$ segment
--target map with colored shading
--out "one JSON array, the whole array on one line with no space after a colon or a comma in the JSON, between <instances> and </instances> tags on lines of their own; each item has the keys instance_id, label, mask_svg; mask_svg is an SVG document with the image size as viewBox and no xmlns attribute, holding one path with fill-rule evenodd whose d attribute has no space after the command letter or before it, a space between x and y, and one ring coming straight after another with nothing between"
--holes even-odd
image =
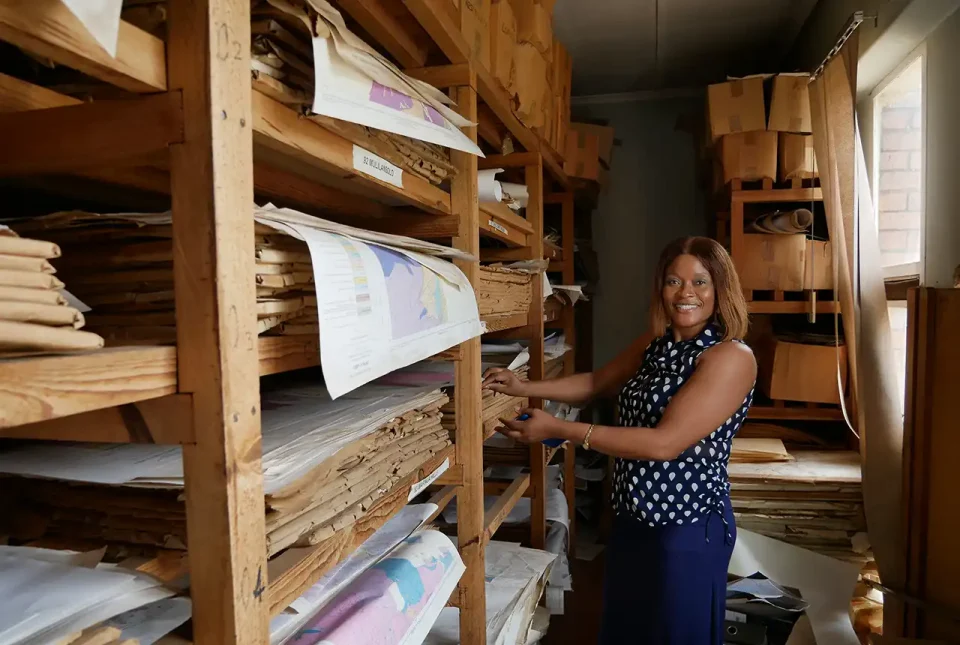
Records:
<instances>
[{"instance_id":1,"label":"map with colored shading","mask_svg":"<svg viewBox=\"0 0 960 645\"><path fill-rule=\"evenodd\" d=\"M441 533L430 530L416 533L405 540L383 559L362 574L334 598L288 642L300 645L395 645L422 642L465 569L460 556L450 539Z\"/></svg>"},{"instance_id":2,"label":"map with colored shading","mask_svg":"<svg viewBox=\"0 0 960 645\"><path fill-rule=\"evenodd\" d=\"M386 281L390 308L392 338L397 339L431 329L447 322L448 314L446 299L443 288L442 278L433 272L425 269L420 263L402 253L377 245L369 245L380 263Z\"/></svg>"}]
</instances>

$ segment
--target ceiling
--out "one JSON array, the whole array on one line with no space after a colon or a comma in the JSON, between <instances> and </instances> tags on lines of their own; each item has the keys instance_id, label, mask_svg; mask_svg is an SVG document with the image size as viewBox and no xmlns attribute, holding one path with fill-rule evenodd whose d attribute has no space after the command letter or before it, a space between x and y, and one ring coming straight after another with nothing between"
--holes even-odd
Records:
<instances>
[{"instance_id":1,"label":"ceiling","mask_svg":"<svg viewBox=\"0 0 960 645\"><path fill-rule=\"evenodd\" d=\"M779 70L776 66L789 49L817 0L558 0L554 12L555 32L574 58L573 94L578 96L700 86L720 80L726 76Z\"/></svg>"}]
</instances>

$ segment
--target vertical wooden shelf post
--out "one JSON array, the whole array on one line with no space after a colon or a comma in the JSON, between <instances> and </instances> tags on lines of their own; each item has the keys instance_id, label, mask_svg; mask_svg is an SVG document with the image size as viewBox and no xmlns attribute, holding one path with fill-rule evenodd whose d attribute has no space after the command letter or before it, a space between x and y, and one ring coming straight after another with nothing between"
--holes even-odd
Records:
<instances>
[{"instance_id":1,"label":"vertical wooden shelf post","mask_svg":"<svg viewBox=\"0 0 960 645\"><path fill-rule=\"evenodd\" d=\"M269 642L267 616L263 595L267 583L261 444L253 247L254 243L250 63L250 5L248 0L171 0L168 63L170 90L183 92L184 143L172 146L170 159L173 221L179 392L192 394L196 443L183 446L194 639L199 645L249 644Z\"/></svg>"},{"instance_id":2,"label":"vertical wooden shelf post","mask_svg":"<svg viewBox=\"0 0 960 645\"><path fill-rule=\"evenodd\" d=\"M531 501L531 544L536 550L545 548L546 530L545 504L546 492L545 464L546 454L544 445L538 442L530 445L530 465L531 487L534 491ZM529 197L526 213L527 218L533 226L529 251L531 260L543 260L544 203L542 158L538 153L535 164L525 166L525 182L527 186ZM528 318L530 367L529 376L530 380L542 380L544 376L543 352L544 348L544 320L543 284L541 276L537 276L533 283L533 291L531 307ZM531 407L542 407L542 399L531 399L530 403Z\"/></svg>"},{"instance_id":3,"label":"vertical wooden shelf post","mask_svg":"<svg viewBox=\"0 0 960 645\"><path fill-rule=\"evenodd\" d=\"M483 469L483 438L481 392L481 366L480 338L475 338L461 344L462 358L456 365L455 398L457 424L456 437L457 463L462 466L463 476L457 499L457 524L459 547L467 569L459 582L460 642L466 645L485 645L486 639L484 510ZM477 186L478 157L451 149L451 157L458 173L451 183L451 209L458 219L458 233L453 246L480 258L479 229L479 207ZM471 68L469 85L454 88L452 93L462 116L476 123L478 110L475 76ZM479 277L479 263L458 261L458 265L464 272L472 284L476 285ZM477 127L463 130L473 141L477 142Z\"/></svg>"},{"instance_id":4,"label":"vertical wooden shelf post","mask_svg":"<svg viewBox=\"0 0 960 645\"><path fill-rule=\"evenodd\" d=\"M563 264L562 279L564 284L573 285L575 281L574 261L575 249L575 226L574 217L575 211L574 192L567 192L562 194L561 209L561 237ZM576 446L572 443L568 443L564 455L564 491L567 502L569 523L568 540L568 552L572 557L575 552L575 473ZM563 363L564 367L563 376L571 376L575 373L576 331L574 306L565 306L563 310L563 325L565 341L572 349L564 356Z\"/></svg>"}]
</instances>

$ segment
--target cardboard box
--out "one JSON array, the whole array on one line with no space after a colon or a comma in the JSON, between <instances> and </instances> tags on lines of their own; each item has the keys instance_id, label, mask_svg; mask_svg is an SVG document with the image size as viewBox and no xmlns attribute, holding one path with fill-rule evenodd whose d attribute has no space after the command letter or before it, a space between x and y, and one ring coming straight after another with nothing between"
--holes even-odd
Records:
<instances>
[{"instance_id":1,"label":"cardboard box","mask_svg":"<svg viewBox=\"0 0 960 645\"><path fill-rule=\"evenodd\" d=\"M792 179L810 179L818 176L812 135L796 134L780 132L778 145L779 165L779 181L788 181Z\"/></svg>"},{"instance_id":2,"label":"cardboard box","mask_svg":"<svg viewBox=\"0 0 960 645\"><path fill-rule=\"evenodd\" d=\"M603 163L609 167L612 160L612 154L614 143L614 128L598 125L579 123L570 123L570 129L580 133L592 134L598 137L599 145L599 156Z\"/></svg>"},{"instance_id":3,"label":"cardboard box","mask_svg":"<svg viewBox=\"0 0 960 645\"><path fill-rule=\"evenodd\" d=\"M837 381L838 351L842 384L845 392L847 369L846 346L837 347L830 345L811 345L788 342L769 337L761 346L759 354L759 383L761 391L772 400L796 401L833 404L840 404L841 397Z\"/></svg>"},{"instance_id":4,"label":"cardboard box","mask_svg":"<svg viewBox=\"0 0 960 645\"><path fill-rule=\"evenodd\" d=\"M490 11L490 71L511 96L517 93L516 63L514 57L517 41L517 26L516 19L509 0L492 0Z\"/></svg>"},{"instance_id":5,"label":"cardboard box","mask_svg":"<svg viewBox=\"0 0 960 645\"><path fill-rule=\"evenodd\" d=\"M806 248L804 264L804 289L829 290L834 289L833 261L833 253L830 241L808 240L806 242Z\"/></svg>"},{"instance_id":6,"label":"cardboard box","mask_svg":"<svg viewBox=\"0 0 960 645\"><path fill-rule=\"evenodd\" d=\"M554 102L556 106L555 126L551 139L551 143L557 152L565 153L566 137L570 122L570 104L572 80L572 70L573 62L565 47L555 38L553 48L554 56L552 64L552 84L554 95Z\"/></svg>"},{"instance_id":7,"label":"cardboard box","mask_svg":"<svg viewBox=\"0 0 960 645\"><path fill-rule=\"evenodd\" d=\"M514 12L516 16L518 29L517 36L519 42L531 44L539 50L548 61L552 60L553 31L552 18L552 11L549 5L535 0L512 0Z\"/></svg>"},{"instance_id":8,"label":"cardboard box","mask_svg":"<svg viewBox=\"0 0 960 645\"><path fill-rule=\"evenodd\" d=\"M520 42L515 49L516 75L516 82L519 104L515 115L529 128L543 127L545 123L545 110L544 99L548 89L547 75L548 65L540 51L530 44Z\"/></svg>"},{"instance_id":9,"label":"cardboard box","mask_svg":"<svg viewBox=\"0 0 960 645\"><path fill-rule=\"evenodd\" d=\"M802 291L805 287L804 282L806 236L802 234L788 235L764 234L744 234L743 252L735 260L742 287L751 290L762 290Z\"/></svg>"},{"instance_id":10,"label":"cardboard box","mask_svg":"<svg viewBox=\"0 0 960 645\"><path fill-rule=\"evenodd\" d=\"M782 74L774 77L767 130L807 134L812 132L812 122L808 88L810 77L806 74Z\"/></svg>"},{"instance_id":11,"label":"cardboard box","mask_svg":"<svg viewBox=\"0 0 960 645\"><path fill-rule=\"evenodd\" d=\"M735 179L749 181L767 178L774 180L777 175L777 148L778 138L776 132L762 130L743 133L724 135L720 143L721 157L725 184Z\"/></svg>"},{"instance_id":12,"label":"cardboard box","mask_svg":"<svg viewBox=\"0 0 960 645\"><path fill-rule=\"evenodd\" d=\"M602 170L599 151L600 144L598 135L592 133L579 131L571 127L566 140L565 159L564 170L568 176L597 181L601 180Z\"/></svg>"},{"instance_id":13,"label":"cardboard box","mask_svg":"<svg viewBox=\"0 0 960 645\"><path fill-rule=\"evenodd\" d=\"M708 86L708 112L712 137L716 138L726 134L746 132L767 129L767 125L764 98L764 77L757 76Z\"/></svg>"},{"instance_id":14,"label":"cardboard box","mask_svg":"<svg viewBox=\"0 0 960 645\"><path fill-rule=\"evenodd\" d=\"M471 52L472 61L478 62L487 69L490 70L490 0L460 0L460 5L461 32L464 37Z\"/></svg>"}]
</instances>

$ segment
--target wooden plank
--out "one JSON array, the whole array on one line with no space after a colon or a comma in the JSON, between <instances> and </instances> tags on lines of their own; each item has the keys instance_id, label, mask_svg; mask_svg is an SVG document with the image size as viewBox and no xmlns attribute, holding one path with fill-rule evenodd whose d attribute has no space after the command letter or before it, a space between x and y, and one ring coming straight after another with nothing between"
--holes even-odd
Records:
<instances>
[{"instance_id":1,"label":"wooden plank","mask_svg":"<svg viewBox=\"0 0 960 645\"><path fill-rule=\"evenodd\" d=\"M147 443L169 445L194 443L193 410L191 396L182 394L173 394L156 398L8 428L0 429L0 438L112 443Z\"/></svg>"},{"instance_id":2,"label":"wooden plank","mask_svg":"<svg viewBox=\"0 0 960 645\"><path fill-rule=\"evenodd\" d=\"M529 250L524 247L502 249L500 248L494 249L481 249L481 260L488 262L514 262L528 259L529 254Z\"/></svg>"},{"instance_id":3,"label":"wooden plank","mask_svg":"<svg viewBox=\"0 0 960 645\"><path fill-rule=\"evenodd\" d=\"M454 14L456 10L449 0L402 0L404 4L416 18L447 58L454 64L468 63L470 59L470 50L468 44L460 31L459 16Z\"/></svg>"},{"instance_id":4,"label":"wooden plank","mask_svg":"<svg viewBox=\"0 0 960 645\"><path fill-rule=\"evenodd\" d=\"M5 154L0 159L0 176L68 172L100 165L107 165L164 151L172 144L183 141L182 105L180 92L168 92L130 100L114 101L99 101L46 109L0 113L0 138L4 143Z\"/></svg>"},{"instance_id":5,"label":"wooden plank","mask_svg":"<svg viewBox=\"0 0 960 645\"><path fill-rule=\"evenodd\" d=\"M314 546L289 548L269 562L270 584L266 591L268 611L271 617L277 615L332 568L342 561L405 506L412 486L431 474L445 459L449 459L454 452L454 447L449 447L428 460L416 471L406 476L388 493L375 502L352 526L339 530L331 537Z\"/></svg>"},{"instance_id":6,"label":"wooden plank","mask_svg":"<svg viewBox=\"0 0 960 645\"><path fill-rule=\"evenodd\" d=\"M801 301L748 301L748 309L751 314L801 314L810 313L813 307L809 300ZM831 300L831 301L818 300L816 304L816 312L819 314L831 314L835 312L837 308L837 304Z\"/></svg>"},{"instance_id":7,"label":"wooden plank","mask_svg":"<svg viewBox=\"0 0 960 645\"><path fill-rule=\"evenodd\" d=\"M803 407L771 406L753 405L748 412L748 419L755 420L806 421L844 421L842 411L837 407L819 407L815 408Z\"/></svg>"},{"instance_id":8,"label":"wooden plank","mask_svg":"<svg viewBox=\"0 0 960 645\"><path fill-rule=\"evenodd\" d=\"M412 31L407 24L397 18L390 0L337 0L337 4L345 11L365 30L392 56L405 68L420 68L426 65L429 54L429 44L423 37L422 31Z\"/></svg>"},{"instance_id":9,"label":"wooden plank","mask_svg":"<svg viewBox=\"0 0 960 645\"><path fill-rule=\"evenodd\" d=\"M444 89L460 86L470 87L476 90L476 76L470 64L465 63L461 64L416 68L404 70L407 75L427 83L437 88Z\"/></svg>"},{"instance_id":10,"label":"wooden plank","mask_svg":"<svg viewBox=\"0 0 960 645\"><path fill-rule=\"evenodd\" d=\"M530 485L530 475L526 474L516 478L485 514L484 519L485 528L484 533L485 540L489 541L506 518L519 501Z\"/></svg>"},{"instance_id":11,"label":"wooden plank","mask_svg":"<svg viewBox=\"0 0 960 645\"><path fill-rule=\"evenodd\" d=\"M459 218L455 215L448 215L439 217L411 211L411 209L398 209L394 213L385 218L371 219L364 222L364 226L373 230L425 239L443 239L455 237L459 230Z\"/></svg>"},{"instance_id":12,"label":"wooden plank","mask_svg":"<svg viewBox=\"0 0 960 645\"><path fill-rule=\"evenodd\" d=\"M512 483L512 480L488 480L490 479L484 481L484 487L485 495L489 497L494 496L498 497L503 494ZM522 497L527 498L532 497L534 491L528 487L523 493Z\"/></svg>"},{"instance_id":13,"label":"wooden plank","mask_svg":"<svg viewBox=\"0 0 960 645\"><path fill-rule=\"evenodd\" d=\"M463 468L461 464L455 464L451 466L434 481L434 485L444 486L451 485L458 486L463 484Z\"/></svg>"},{"instance_id":14,"label":"wooden plank","mask_svg":"<svg viewBox=\"0 0 960 645\"><path fill-rule=\"evenodd\" d=\"M319 335L310 335L280 336L260 336L257 340L259 371L259 375L263 376L316 366L320 365L319 348Z\"/></svg>"},{"instance_id":15,"label":"wooden plank","mask_svg":"<svg viewBox=\"0 0 960 645\"><path fill-rule=\"evenodd\" d=\"M435 520L452 500L456 497L459 487L455 485L448 485L440 488L429 498L428 502L437 505L437 509L426 521L427 524Z\"/></svg>"},{"instance_id":16,"label":"wooden plank","mask_svg":"<svg viewBox=\"0 0 960 645\"><path fill-rule=\"evenodd\" d=\"M511 98L501 86L498 80L488 71L484 69L477 69L477 75L478 93L483 101L506 128L516 142L526 150L532 152L539 152L539 140L536 134L521 123L513 113Z\"/></svg>"},{"instance_id":17,"label":"wooden plank","mask_svg":"<svg viewBox=\"0 0 960 645\"><path fill-rule=\"evenodd\" d=\"M460 642L466 645L483 645L486 641L486 628L484 512L481 382L482 370L479 337L460 344L464 356L455 368L455 402L458 425L456 431L457 463L463 467L463 483L458 492L458 543L466 568L459 584ZM451 150L451 158L459 173L451 182L452 211L458 216L458 230L452 245L476 257L480 256L479 221L480 221L476 178L478 172L477 157L463 152ZM451 92L462 116L475 123L477 119L477 93L471 87L461 87ZM479 283L479 262L456 261L474 287ZM405 0L406 6L435 4L434 0ZM476 143L477 132L475 127L466 129L465 133ZM423 25L423 16L417 16ZM436 19L444 16L438 13Z\"/></svg>"},{"instance_id":18,"label":"wooden plank","mask_svg":"<svg viewBox=\"0 0 960 645\"><path fill-rule=\"evenodd\" d=\"M822 188L801 188L758 190L731 190L731 201L742 203L765 203L788 202L796 201L800 202L823 201Z\"/></svg>"},{"instance_id":19,"label":"wooden plank","mask_svg":"<svg viewBox=\"0 0 960 645\"><path fill-rule=\"evenodd\" d=\"M534 152L515 152L515 153L504 155L489 155L478 161L480 169L511 168L525 168L532 165L540 165L540 157L538 153Z\"/></svg>"},{"instance_id":20,"label":"wooden plank","mask_svg":"<svg viewBox=\"0 0 960 645\"><path fill-rule=\"evenodd\" d=\"M254 142L256 146L275 151L285 156L323 171L334 177L351 182L372 195L415 206L432 213L444 215L450 215L450 196L440 188L412 173L401 171L402 189L394 185L355 170L353 163L354 144L341 136L302 116L289 107L259 92L252 92Z\"/></svg>"},{"instance_id":21,"label":"wooden plank","mask_svg":"<svg viewBox=\"0 0 960 645\"><path fill-rule=\"evenodd\" d=\"M167 89L166 59L163 41L125 22L120 21L115 57L110 55L93 37L77 17L62 2L39 2L35 0L8 0L0 4L0 39L30 52L132 92L161 92Z\"/></svg>"},{"instance_id":22,"label":"wooden plank","mask_svg":"<svg viewBox=\"0 0 960 645\"><path fill-rule=\"evenodd\" d=\"M486 325L487 333L499 332L514 329L522 328L527 329L529 322L528 315L521 313L519 314L485 316L481 318ZM522 336L528 338L529 334Z\"/></svg>"},{"instance_id":23,"label":"wooden plank","mask_svg":"<svg viewBox=\"0 0 960 645\"><path fill-rule=\"evenodd\" d=\"M480 138L496 150L503 151L504 143L506 138L504 133L505 129L499 122L496 116L489 107L485 105L481 105L479 110L478 119L478 134Z\"/></svg>"},{"instance_id":24,"label":"wooden plank","mask_svg":"<svg viewBox=\"0 0 960 645\"><path fill-rule=\"evenodd\" d=\"M527 220L516 215L507 207L502 204L480 203L480 230L486 236L494 238L514 247L519 246L526 247L529 243L529 237L532 232L532 227Z\"/></svg>"},{"instance_id":25,"label":"wooden plank","mask_svg":"<svg viewBox=\"0 0 960 645\"><path fill-rule=\"evenodd\" d=\"M140 346L106 349L92 353L0 360L0 428L38 422L168 395L177 392L177 357L175 348Z\"/></svg>"},{"instance_id":26,"label":"wooden plank","mask_svg":"<svg viewBox=\"0 0 960 645\"><path fill-rule=\"evenodd\" d=\"M250 66L250 3L246 0L171 0L168 25L170 86L182 90L186 141L170 150L179 383L179 391L193 394L196 443L183 448L194 639L199 643L258 644L269 640L264 598L267 580L257 344L254 275L253 171Z\"/></svg>"},{"instance_id":27,"label":"wooden plank","mask_svg":"<svg viewBox=\"0 0 960 645\"><path fill-rule=\"evenodd\" d=\"M300 209L323 213L331 212L341 216L374 217L386 217L391 209L381 203L320 184L294 172L287 171L264 163L254 163L254 187L256 193L275 201L287 202Z\"/></svg>"},{"instance_id":28,"label":"wooden plank","mask_svg":"<svg viewBox=\"0 0 960 645\"><path fill-rule=\"evenodd\" d=\"M560 188L566 190L570 188L571 184L568 176L563 168L563 164L558 153L551 148L545 141L541 139L540 147L540 151L543 158L543 164L553 180Z\"/></svg>"},{"instance_id":29,"label":"wooden plank","mask_svg":"<svg viewBox=\"0 0 960 645\"><path fill-rule=\"evenodd\" d=\"M531 545L537 549L544 549L546 534L546 487L545 446L540 442L529 445L531 487L536 491L531 501ZM537 260L543 258L543 229L544 223L543 198L544 190L543 167L538 157L535 163L525 167L525 180L529 196L526 214L534 229L531 236L530 259ZM544 332L543 321L544 309L542 280L534 280L531 306L528 321L531 331L529 346L530 362L529 378L533 381L544 380ZM542 408L543 402L539 399L530 399L530 407Z\"/></svg>"},{"instance_id":30,"label":"wooden plank","mask_svg":"<svg viewBox=\"0 0 960 645\"><path fill-rule=\"evenodd\" d=\"M563 284L575 284L574 264L575 250L575 196L572 192L562 193L561 203L561 239L563 263L562 268ZM576 445L568 442L565 446L564 461L564 493L568 508L569 525L568 532L568 552L571 557L575 556L576 534ZM576 368L576 320L575 307L570 306L563 309L563 328L565 341L571 348L563 357L563 376L573 376Z\"/></svg>"}]
</instances>

